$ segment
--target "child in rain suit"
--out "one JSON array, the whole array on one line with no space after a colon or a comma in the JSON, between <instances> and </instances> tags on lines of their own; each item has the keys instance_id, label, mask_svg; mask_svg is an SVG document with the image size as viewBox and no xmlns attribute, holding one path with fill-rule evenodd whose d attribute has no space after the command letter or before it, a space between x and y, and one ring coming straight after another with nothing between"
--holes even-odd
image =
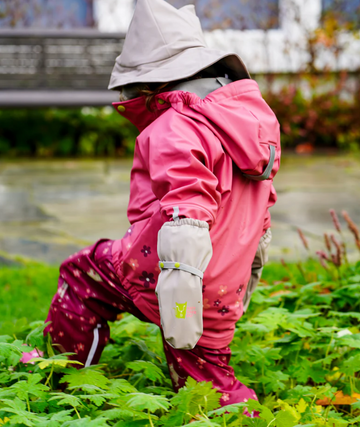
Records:
<instances>
[{"instance_id":1,"label":"child in rain suit","mask_svg":"<svg viewBox=\"0 0 360 427\"><path fill-rule=\"evenodd\" d=\"M118 112L136 126L141 134L137 137L131 174L128 216L131 226L121 240L104 239L68 258L61 266L57 292L52 302L47 320L51 322L46 330L60 350L77 353L77 359L87 365L97 363L109 337L108 321L114 321L119 313L128 312L144 321L154 323L161 327L168 366L175 390L183 386L189 376L198 381L210 381L222 394L221 405L256 399L255 393L237 380L229 363L231 353L228 347L233 337L236 322L242 315L260 276L271 237L269 208L277 199L271 180L278 170L280 155L279 126L274 114L262 98L257 83L251 80L244 64L237 55L207 48L193 5L177 9L162 0L138 0L121 54L117 59L112 73L109 88L121 91L123 101L113 104Z\"/></svg>"}]
</instances>

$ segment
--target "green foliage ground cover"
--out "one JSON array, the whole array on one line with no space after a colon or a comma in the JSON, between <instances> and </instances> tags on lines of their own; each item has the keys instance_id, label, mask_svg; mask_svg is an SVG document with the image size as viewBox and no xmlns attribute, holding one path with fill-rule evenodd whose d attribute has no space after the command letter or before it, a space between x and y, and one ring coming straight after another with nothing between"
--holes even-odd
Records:
<instances>
[{"instance_id":1,"label":"green foliage ground cover","mask_svg":"<svg viewBox=\"0 0 360 427\"><path fill-rule=\"evenodd\" d=\"M345 259L339 267L329 261L323 268L315 259L302 264L272 263L265 268L262 285L255 292L248 312L238 323L231 348L233 353L232 364L239 379L256 390L261 402L251 401L218 409L220 394L211 389L211 385L188 380L187 385L177 395L173 393L165 360L158 328L127 315L111 325L111 341L106 347L99 365L78 370L64 355L55 355L48 341L42 338L43 320L56 286L57 268L30 263L22 268L0 268L0 425L49 427L68 426L115 426L119 427L156 426L229 426L283 427L306 426L344 427L360 425L360 383L359 379L360 365L360 262L348 264ZM28 344L27 351L37 347L45 352L45 356L36 360L34 365L19 363L24 343ZM335 398L341 390L344 395L354 396L354 404L337 405ZM260 412L260 418L248 418L241 415L245 407ZM321 406L318 400L327 400L329 406Z\"/></svg>"}]
</instances>

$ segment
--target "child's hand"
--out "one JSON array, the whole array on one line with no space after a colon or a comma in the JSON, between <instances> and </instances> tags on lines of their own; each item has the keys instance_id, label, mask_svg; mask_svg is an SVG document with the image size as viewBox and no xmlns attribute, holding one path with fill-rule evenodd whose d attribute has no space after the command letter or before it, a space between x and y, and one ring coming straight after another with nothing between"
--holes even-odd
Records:
<instances>
[{"instance_id":1,"label":"child's hand","mask_svg":"<svg viewBox=\"0 0 360 427\"><path fill-rule=\"evenodd\" d=\"M156 292L159 302L160 315L165 339L173 348L186 349L194 348L201 336L203 331L202 300L202 282L203 274L212 256L212 247L209 232L209 227L206 222L192 219L182 219L165 223L158 234L158 253L160 261L159 265L162 271L159 276Z\"/></svg>"}]
</instances>

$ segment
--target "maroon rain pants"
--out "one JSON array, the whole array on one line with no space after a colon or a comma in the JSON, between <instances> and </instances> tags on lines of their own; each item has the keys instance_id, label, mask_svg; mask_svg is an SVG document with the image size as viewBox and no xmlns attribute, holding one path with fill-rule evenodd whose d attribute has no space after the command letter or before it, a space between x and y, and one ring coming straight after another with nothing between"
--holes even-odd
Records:
<instances>
[{"instance_id":1,"label":"maroon rain pants","mask_svg":"<svg viewBox=\"0 0 360 427\"><path fill-rule=\"evenodd\" d=\"M85 365L95 364L99 361L101 353L109 338L110 332L107 322L116 320L118 314L125 312L130 313L143 321L150 322L135 305L129 294L122 286L112 264L112 240L101 240L93 245L73 255L63 262L60 268L60 275L58 283L58 290L53 299L47 319L51 324L45 329L45 333L50 333L53 343L63 352L77 352L77 359ZM176 391L184 385L187 377L191 377L198 381L211 381L214 387L222 393L221 404L226 405L233 403L245 402L249 399L257 399L255 392L241 383L235 378L233 368L229 366L231 354L229 347L218 350L197 346L192 350L182 350L174 349L164 341L164 349L173 385Z\"/></svg>"}]
</instances>

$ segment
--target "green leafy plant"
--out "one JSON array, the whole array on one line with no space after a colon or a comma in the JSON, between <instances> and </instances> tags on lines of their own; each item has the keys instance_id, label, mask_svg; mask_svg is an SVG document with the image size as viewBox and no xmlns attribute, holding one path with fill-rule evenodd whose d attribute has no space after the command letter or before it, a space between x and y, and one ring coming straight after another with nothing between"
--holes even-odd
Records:
<instances>
[{"instance_id":1,"label":"green leafy plant","mask_svg":"<svg viewBox=\"0 0 360 427\"><path fill-rule=\"evenodd\" d=\"M265 268L262 281L254 293L248 311L237 324L234 339L231 345L233 356L231 362L237 376L243 383L255 389L260 401L250 401L219 408L220 394L208 383L199 383L188 377L186 384L177 394L173 392L162 348L161 334L156 326L142 322L129 314L111 324L111 341L105 348L99 365L76 369L75 362L62 355L55 355L48 338L43 337L44 322L32 319L35 303L27 311L24 304L20 321L5 310L0 339L0 425L59 427L64 426L171 427L175 426L268 427L341 427L360 426L360 331L359 327L360 285L360 262L349 262L347 252L353 242L344 241L346 234L336 213L331 211L335 232L324 236L324 250L308 261L294 264L272 263ZM27 289L24 285L33 274L37 279L38 293L44 288L44 296L39 296L40 303L50 305L51 296L46 294L50 267L31 264L31 275L26 267L5 267L0 270L0 286L10 282L15 294L17 285L26 295ZM359 230L347 213L343 211L342 216L353 238L355 250L359 247ZM31 351L35 348L44 352L44 356L33 358L33 363L23 364L20 360L23 351ZM301 230L300 236L310 255L311 249ZM247 417L243 412L257 414L256 418ZM10 305L19 303L8 299Z\"/></svg>"},{"instance_id":2,"label":"green leafy plant","mask_svg":"<svg viewBox=\"0 0 360 427\"><path fill-rule=\"evenodd\" d=\"M86 157L101 156L108 157L125 156L132 153L138 132L135 127L121 116L111 107L104 108L40 109L5 109L0 111L0 155L10 157L74 157L81 156Z\"/></svg>"}]
</instances>

